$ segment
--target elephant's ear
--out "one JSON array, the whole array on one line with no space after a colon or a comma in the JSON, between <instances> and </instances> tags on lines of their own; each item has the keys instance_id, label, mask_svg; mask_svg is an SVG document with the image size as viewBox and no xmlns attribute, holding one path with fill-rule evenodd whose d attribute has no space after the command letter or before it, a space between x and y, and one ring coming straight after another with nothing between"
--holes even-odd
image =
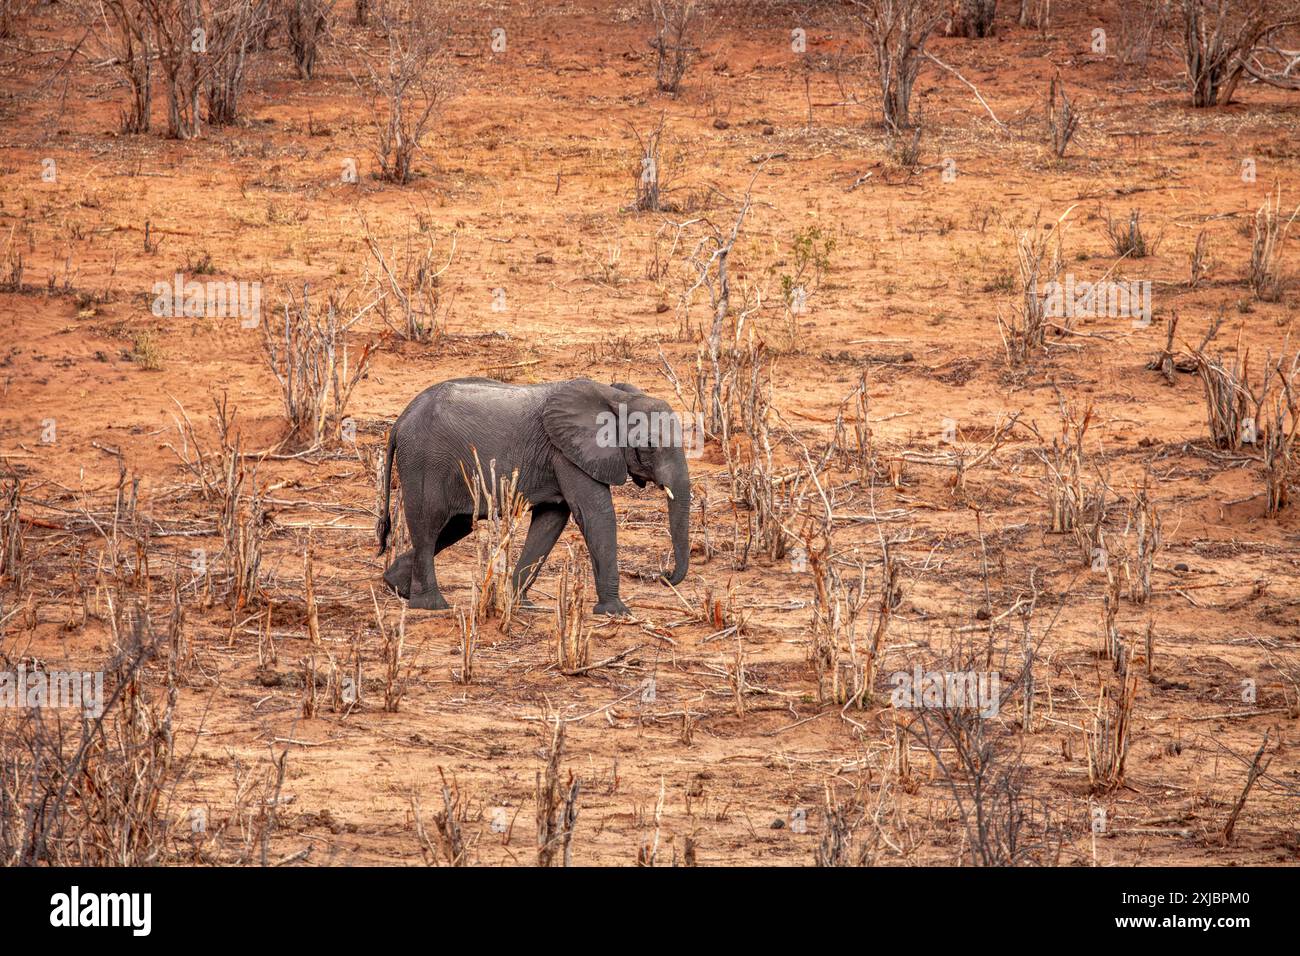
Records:
<instances>
[{"instance_id":1,"label":"elephant's ear","mask_svg":"<svg viewBox=\"0 0 1300 956\"><path fill-rule=\"evenodd\" d=\"M610 387L635 395L645 395L644 391L632 384L620 382L613 382Z\"/></svg>"},{"instance_id":2,"label":"elephant's ear","mask_svg":"<svg viewBox=\"0 0 1300 956\"><path fill-rule=\"evenodd\" d=\"M553 392L543 405L542 418L545 431L552 442L569 461L596 480L609 485L623 485L628 477L624 452L618 441L618 419L617 404L626 398L625 394L589 380L579 379L567 384Z\"/></svg>"}]
</instances>

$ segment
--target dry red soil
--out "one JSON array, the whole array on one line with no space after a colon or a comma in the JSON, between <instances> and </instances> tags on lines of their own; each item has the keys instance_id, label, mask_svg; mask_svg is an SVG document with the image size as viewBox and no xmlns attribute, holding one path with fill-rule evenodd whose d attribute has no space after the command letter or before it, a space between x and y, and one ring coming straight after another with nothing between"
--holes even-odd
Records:
<instances>
[{"instance_id":1,"label":"dry red soil","mask_svg":"<svg viewBox=\"0 0 1300 956\"><path fill-rule=\"evenodd\" d=\"M1299 295L1293 278L1278 301L1258 301L1244 282L1255 211L1280 183L1283 205L1300 203L1300 96L1247 83L1228 107L1191 109L1168 52L1141 70L1090 50L1093 26L1116 27L1115 5L1063 3L1045 36L1000 17L998 35L984 40L933 38L929 48L979 89L1004 131L957 77L929 63L916 86L926 125L914 169L892 159L868 73L836 76L828 55L858 39L830 19L808 21L809 48L819 59L807 88L788 39L796 12L768 6L720 17L676 97L656 92L640 7L588 1L464 4L453 36L457 89L403 188L373 178L366 110L336 52L362 33L345 18L316 78L296 80L278 32L252 78L241 123L186 142L115 132L123 91L88 56L67 57L81 31L64 6L39 7L0 51L0 249L23 254L24 289L0 293L0 478L21 480L25 583L0 582L0 647L7 659L91 669L111 653L103 536L85 517L112 517L121 464L152 527L148 600L161 623L179 581L192 656L176 709L177 751L187 762L166 811L180 828L202 806L209 825L173 862L236 860L247 850L238 788L288 751L270 858L311 864L420 863L412 793L426 821L442 807L439 772L461 792L476 864L535 862L534 791L548 741L544 714L570 717L562 767L581 781L573 863L628 866L656 838L658 863L807 865L826 832L826 795L869 816L852 838L880 865L972 863L971 832L934 753L897 728L917 715L891 707L889 674L945 668L955 642L976 640L980 658L1010 685L1022 672L1023 616L1006 612L1036 591L1034 721L1026 730L1020 690L985 724L995 769L1018 765L1037 864L1294 864L1300 857L1300 762L1294 750L1300 678L1299 506L1267 517L1260 452L1214 448L1199 376L1148 370L1175 313L1181 357L1224 315L1212 352L1250 356L1253 377L1297 342L1287 338ZM732 258L733 312L756 306L745 321L771 357L773 470L793 477L832 440L837 412L866 370L871 436L882 466L873 482L836 459L820 478L834 494L836 553L867 562L867 588L879 588L881 539L889 540L900 591L882 646L873 701L859 708L821 702L810 647L813 577L789 557L742 556L747 526L717 440L691 462L695 504L692 571L675 593L649 576L669 559L665 504L658 489L616 488L627 621L597 623L590 658L617 661L573 677L559 673L550 612L519 617L506 634L489 619L466 685L456 612L407 612L400 708L388 713L373 588L388 627L396 627L402 602L382 589L374 536L374 462L392 420L428 384L470 374L532 383L580 377L634 383L688 411L708 301L681 303L699 223L673 248L673 225L702 216L728 230L747 188L753 201ZM227 395L248 450L288 452L281 395L257 332L232 319L154 317L152 286L209 258L216 279L261 280L267 315L302 288L360 290L374 273L361 220L389 248L413 234L434 242L446 325L435 342L407 342L370 314L348 333L352 356L373 345L370 367L347 403L356 442L333 432L324 450L261 461L253 478L269 503L259 596L237 611L193 572L193 548L220 564L216 516L179 460L181 406L205 441L215 445L214 399ZM1085 564L1071 535L1051 534L1040 450L1061 432L1061 404L1089 421L1086 479L1112 489L1108 540L1129 549L1125 515L1145 480L1164 529L1147 604L1122 594L1115 620L1138 678L1124 781L1110 790L1091 784L1086 753L1102 687L1118 687L1113 662L1100 656L1107 577ZM1062 226L1067 270L1084 279L1151 280L1154 322L1082 317L1023 366L1009 365L997 322L1016 308L1016 232L1067 214ZM634 213L637 139L663 115L676 213ZM779 294L799 237L813 227L835 244L808 311L791 319ZM361 650L363 699L336 712L322 689L315 716L304 718L303 660L346 668L355 641ZM1064 160L1047 147L1042 110L1049 78L1059 70L1085 121ZM1104 222L1139 209L1156 254L1115 262ZM440 557L441 580L452 603L465 605L475 552L469 539ZM308 641L302 556L310 532L322 644ZM1224 846L1223 830L1265 735L1269 762ZM1189 257L1202 230L1216 266L1189 288ZM822 501L806 480L795 511L816 515ZM538 602L554 603L554 559L537 585ZM703 614L707 595L732 605L720 625ZM507 52L490 53L490 26L507 29ZM1281 257L1288 277L1298 270L1295 234ZM1018 413L1018 425L994 447L997 424ZM684 404L663 372L662 355L681 379ZM955 483L954 453L978 462ZM582 542L571 524L554 557ZM361 180L339 182L350 157Z\"/></svg>"}]
</instances>

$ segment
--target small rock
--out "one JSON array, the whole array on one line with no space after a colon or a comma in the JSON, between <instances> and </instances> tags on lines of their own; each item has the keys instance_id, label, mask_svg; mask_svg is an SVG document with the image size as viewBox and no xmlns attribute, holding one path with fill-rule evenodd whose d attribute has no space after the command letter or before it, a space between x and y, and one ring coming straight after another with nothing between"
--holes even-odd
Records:
<instances>
[{"instance_id":1,"label":"small rock","mask_svg":"<svg viewBox=\"0 0 1300 956\"><path fill-rule=\"evenodd\" d=\"M784 820L778 818L774 819L771 825L771 829L778 830L782 829L786 826Z\"/></svg>"},{"instance_id":2,"label":"small rock","mask_svg":"<svg viewBox=\"0 0 1300 956\"><path fill-rule=\"evenodd\" d=\"M661 314L668 311L670 307L665 303L659 303L656 307L656 313Z\"/></svg>"},{"instance_id":3,"label":"small rock","mask_svg":"<svg viewBox=\"0 0 1300 956\"><path fill-rule=\"evenodd\" d=\"M763 136L772 136L776 133L774 127L770 126L767 126L763 128L762 133Z\"/></svg>"},{"instance_id":4,"label":"small rock","mask_svg":"<svg viewBox=\"0 0 1300 956\"><path fill-rule=\"evenodd\" d=\"M538 253L535 257L535 263L540 264L553 264L554 260L552 255L545 253Z\"/></svg>"},{"instance_id":5,"label":"small rock","mask_svg":"<svg viewBox=\"0 0 1300 956\"><path fill-rule=\"evenodd\" d=\"M1189 571L1189 567L1186 563L1180 562L1174 565L1174 570L1178 572L1185 572Z\"/></svg>"},{"instance_id":6,"label":"small rock","mask_svg":"<svg viewBox=\"0 0 1300 956\"><path fill-rule=\"evenodd\" d=\"M713 127L718 130L725 130L730 127L730 123L726 120L719 117L714 119Z\"/></svg>"}]
</instances>

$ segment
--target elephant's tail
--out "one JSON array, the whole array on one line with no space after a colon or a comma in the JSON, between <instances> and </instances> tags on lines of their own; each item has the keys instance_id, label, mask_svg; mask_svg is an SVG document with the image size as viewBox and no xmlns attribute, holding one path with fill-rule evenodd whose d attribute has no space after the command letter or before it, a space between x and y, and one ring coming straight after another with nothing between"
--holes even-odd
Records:
<instances>
[{"instance_id":1,"label":"elephant's tail","mask_svg":"<svg viewBox=\"0 0 1300 956\"><path fill-rule=\"evenodd\" d=\"M383 492L383 503L378 520L376 529L379 546L379 557L384 554L388 546L388 536L391 530L390 509L390 489L392 466L395 450L397 427L390 428L382 478Z\"/></svg>"}]
</instances>

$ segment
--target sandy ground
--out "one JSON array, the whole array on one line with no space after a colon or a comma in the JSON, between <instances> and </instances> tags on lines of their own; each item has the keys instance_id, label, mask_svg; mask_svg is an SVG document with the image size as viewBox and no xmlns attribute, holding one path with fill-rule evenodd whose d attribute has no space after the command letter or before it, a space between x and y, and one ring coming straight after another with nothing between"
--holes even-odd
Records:
<instances>
[{"instance_id":1,"label":"sandy ground","mask_svg":"<svg viewBox=\"0 0 1300 956\"><path fill-rule=\"evenodd\" d=\"M826 792L884 812L857 832L881 865L970 863L967 828L930 753L911 739L909 776L900 780L887 674L941 665L956 633L992 605L992 657L1019 674L1020 616L997 618L1036 585L1036 723L1025 733L1019 697L987 724L998 760L1025 764L1023 787L1046 847L1033 860L1083 865L1297 863L1300 765L1293 750L1300 673L1296 511L1265 517L1259 454L1219 452L1210 444L1200 379L1180 372L1171 386L1147 367L1173 314L1192 346L1222 309L1218 346L1249 352L1255 369L1283 350L1298 296L1293 281L1279 302L1256 302L1244 282L1253 213L1273 187L1300 202L1300 98L1248 85L1230 107L1197 112L1185 104L1170 57L1140 71L1088 50L1092 25L1114 23L1113 5L1067 6L1045 38L1002 19L993 39L935 39L932 50L972 81L1008 130L1000 131L962 82L931 64L917 85L927 124L917 170L892 163L863 78L818 72L807 89L790 53L786 13L753 14L716 30L676 98L654 92L644 23L630 6L585 2L470 5L454 35L458 88L405 189L372 179L364 112L343 67L331 56L313 81L293 80L281 39L253 77L244 122L188 143L115 133L120 93L108 72L78 57L54 76L77 29L64 8L42 9L0 58L0 244L23 253L25 290L0 294L0 470L22 479L29 586L2 589L5 655L87 666L110 650L104 621L80 613L70 565L89 588L103 538L59 529L82 511L111 512L120 459L157 527L209 533L153 538L153 603L163 616L174 575L188 588L185 633L196 657L178 703L178 742L191 757L171 814L205 808L214 831L234 815L236 778L289 751L272 857L336 864L420 862L410 794L428 815L441 807L440 770L468 803L475 863L533 863L535 777L543 764L547 707L570 718L564 766L582 781L574 863L630 865L658 831L658 863L808 864L825 830ZM670 249L665 224L703 215L726 226L760 164L733 266L735 287L767 300L750 321L773 355L773 432L780 471L830 440L838 406L868 369L872 433L882 459L941 457L957 447L979 455L1001 416L1020 413L1022 426L953 488L951 467L903 461L901 484L868 487L836 468L837 550L864 556L875 588L881 535L891 539L901 590L877 672L878 701L862 710L821 703L807 649L813 597L809 574L755 554L738 569L726 461L715 442L695 461L694 565L679 594L637 575L668 560L665 501L654 489L618 488L624 595L637 619L598 627L591 657L619 661L576 677L557 671L550 614L527 615L507 633L487 623L470 685L459 684L460 636L454 613L411 612L406 619L407 690L396 713L385 712L372 586L391 627L401 602L379 589L371 463L393 418L427 384L470 373L526 382L581 377L632 382L678 404L658 355L689 384L708 303L696 299L681 330L685 248ZM263 279L269 309L302 287L358 284L369 263L360 218L388 243L423 229L436 245L448 324L436 343L406 343L370 316L351 332L352 349L377 348L347 407L357 437L296 460L264 460L255 475L271 500L261 603L235 613L194 586L191 549L219 552L212 511L176 459L180 405L211 442L214 396L229 395L248 448L271 448L284 434L281 398L257 332L229 319L156 319L150 288L210 257L215 278ZM1084 734L1113 665L1098 657L1105 575L1090 572L1069 537L1049 534L1038 448L1060 432L1060 404L1093 409L1088 470L1114 489L1113 536L1145 474L1164 529L1149 604L1120 601L1118 629L1137 648L1150 622L1157 636L1151 676L1139 679L1124 786L1101 794L1089 787ZM1014 306L1015 230L1070 210L1063 235L1071 272L1096 280L1114 265L1103 222L1136 209L1160 243L1156 255L1120 262L1113 276L1153 282L1154 323L1085 317L1026 367L1008 368L997 322ZM663 113L674 202L707 202L698 213L629 213L637 161L634 129L649 130ZM362 646L363 698L354 708L303 718L302 659L346 661L354 639ZM792 328L777 291L796 236L813 226L835 241L823 282ZM1045 147L1041 102L1057 68L1086 116L1064 161ZM1218 838L1264 735L1272 758L1225 848ZM307 642L302 555L310 527L323 648ZM451 601L466 601L473 550L466 541L439 559ZM739 642L697 613L707 594L729 597L744 625ZM1218 265L1195 289L1187 287L1189 256L1202 229ZM198 841L197 859L229 860L236 835ZM813 24L809 49L827 56L844 33ZM277 660L258 661L268 601ZM508 29L507 53L488 53L488 23ZM666 278L647 277L655 248L674 263ZM537 585L541 602L555 595L554 561ZM345 159L356 158L360 183L339 182ZM581 542L571 524L559 549Z\"/></svg>"}]
</instances>

